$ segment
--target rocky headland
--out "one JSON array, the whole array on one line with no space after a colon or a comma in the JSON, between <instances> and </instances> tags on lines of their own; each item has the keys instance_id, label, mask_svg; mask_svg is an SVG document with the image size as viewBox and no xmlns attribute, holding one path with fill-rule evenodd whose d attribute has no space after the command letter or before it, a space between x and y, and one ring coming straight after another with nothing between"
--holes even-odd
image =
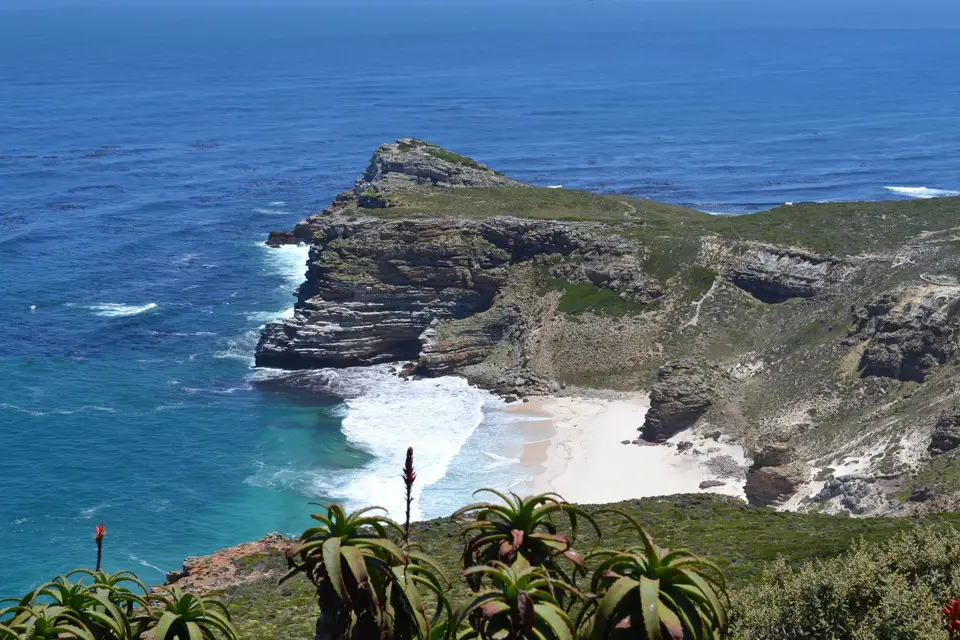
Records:
<instances>
[{"instance_id":1,"label":"rocky headland","mask_svg":"<svg viewBox=\"0 0 960 640\"><path fill-rule=\"evenodd\" d=\"M360 179L322 212L268 238L269 245L305 242L311 246L306 280L298 289L294 317L265 326L256 354L258 365L300 371L397 361L406 376L459 375L507 397L554 393L565 387L651 392L651 408L637 430L641 439L660 443L691 427L699 434L720 434L743 444L753 461L746 473L746 494L751 503L785 509L866 515L919 513L953 507L960 495L960 412L957 408L960 330L960 199L796 205L743 216L718 216L626 196L533 187L508 178L471 159L419 140L405 139L379 147Z\"/></svg>"}]
</instances>

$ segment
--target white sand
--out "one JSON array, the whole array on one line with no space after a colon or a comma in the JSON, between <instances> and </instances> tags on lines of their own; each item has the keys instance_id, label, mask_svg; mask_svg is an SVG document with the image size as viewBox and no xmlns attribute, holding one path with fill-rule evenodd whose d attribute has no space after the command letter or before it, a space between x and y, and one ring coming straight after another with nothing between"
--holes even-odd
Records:
<instances>
[{"instance_id":1,"label":"white sand","mask_svg":"<svg viewBox=\"0 0 960 640\"><path fill-rule=\"evenodd\" d=\"M715 492L744 498L744 477L719 478L703 464L718 455L730 455L741 465L747 464L742 447L725 441L705 440L688 430L673 437L664 445L623 445L624 440L636 440L650 402L648 394L625 395L615 398L542 397L512 408L512 412L535 419L542 425L545 420L553 421L554 433L548 440L528 443L522 462L531 467L531 479L515 489L519 493L533 494L556 491L568 501L585 504L613 502L636 498L683 493ZM702 490L699 486L702 481L715 479L725 482L723 486ZM692 450L680 454L675 445L680 442L694 442Z\"/></svg>"}]
</instances>

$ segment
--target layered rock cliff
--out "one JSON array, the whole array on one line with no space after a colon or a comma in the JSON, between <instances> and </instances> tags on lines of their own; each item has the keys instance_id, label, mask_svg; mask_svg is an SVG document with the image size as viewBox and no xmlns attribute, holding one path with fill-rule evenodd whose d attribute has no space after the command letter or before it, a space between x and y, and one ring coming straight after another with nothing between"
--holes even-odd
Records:
<instances>
[{"instance_id":1,"label":"layered rock cliff","mask_svg":"<svg viewBox=\"0 0 960 640\"><path fill-rule=\"evenodd\" d=\"M406 139L378 148L362 177L327 208L288 231L271 233L269 243L310 242L307 278L299 290L293 318L266 326L256 352L258 365L292 369L337 367L396 361L418 375L457 374L504 394L539 393L567 385L620 389L653 389L646 424L636 424L645 438L658 442L686 428L724 432L742 441L755 457L748 475L748 494L754 502L784 507L869 514L934 508L931 496L960 495L960 454L949 448L955 429L944 409L955 405L960 354L960 254L960 199L920 202L806 204L738 217L719 217L630 197L531 187L506 177L477 162L421 141Z\"/></svg>"}]
</instances>

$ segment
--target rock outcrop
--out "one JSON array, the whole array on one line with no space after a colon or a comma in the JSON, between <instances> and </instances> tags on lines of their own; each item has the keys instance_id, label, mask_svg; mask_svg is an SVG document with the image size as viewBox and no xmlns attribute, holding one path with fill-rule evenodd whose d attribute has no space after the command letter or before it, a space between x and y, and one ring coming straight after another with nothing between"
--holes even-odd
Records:
<instances>
[{"instance_id":1,"label":"rock outcrop","mask_svg":"<svg viewBox=\"0 0 960 640\"><path fill-rule=\"evenodd\" d=\"M362 206L375 208L389 205L389 197L418 187L491 187L518 186L523 184L504 176L473 160L424 141L405 137L396 142L382 145L374 154L370 164L356 184L353 191Z\"/></svg>"},{"instance_id":2,"label":"rock outcrop","mask_svg":"<svg viewBox=\"0 0 960 640\"><path fill-rule=\"evenodd\" d=\"M893 378L905 381L923 382L935 368L950 360L956 359L960 349L958 338L960 327L960 286L925 285L902 288L875 296L867 304L854 310L854 325L852 336L856 341L869 341L859 362L862 375Z\"/></svg>"},{"instance_id":3,"label":"rock outcrop","mask_svg":"<svg viewBox=\"0 0 960 640\"><path fill-rule=\"evenodd\" d=\"M665 364L658 370L657 381L651 391L651 403L641 430L644 440L651 442L664 442L677 433L694 425L712 405L716 391L714 384L716 373L708 368L703 361L691 358L686 358L678 361Z\"/></svg>"},{"instance_id":4,"label":"rock outcrop","mask_svg":"<svg viewBox=\"0 0 960 640\"><path fill-rule=\"evenodd\" d=\"M731 283L762 301L769 303L781 303L792 298L807 298L815 296L831 283L843 278L850 268L835 258L824 257L811 252L757 243L746 243L739 252L728 274Z\"/></svg>"},{"instance_id":5,"label":"rock outcrop","mask_svg":"<svg viewBox=\"0 0 960 640\"><path fill-rule=\"evenodd\" d=\"M401 220L329 216L313 221L314 244L311 249L306 282L300 288L293 318L266 326L256 351L257 365L289 369L352 366L416 359L425 351L425 367L435 373L450 371L450 362L471 362L479 358L516 323L508 309L474 321L477 330L456 345L438 344L436 333L428 331L437 320L465 319L487 311L508 276L508 267L544 255L560 255L623 252L618 244L592 232L590 225L502 217L476 221L450 220Z\"/></svg>"},{"instance_id":6,"label":"rock outcrop","mask_svg":"<svg viewBox=\"0 0 960 640\"><path fill-rule=\"evenodd\" d=\"M793 463L789 465L758 468L752 468L747 474L745 493L749 503L758 506L777 506L793 495L802 484L808 480L809 473L807 467L799 463Z\"/></svg>"},{"instance_id":7,"label":"rock outcrop","mask_svg":"<svg viewBox=\"0 0 960 640\"><path fill-rule=\"evenodd\" d=\"M940 417L934 429L928 451L933 455L939 455L953 451L960 446L960 410L955 410Z\"/></svg>"}]
</instances>

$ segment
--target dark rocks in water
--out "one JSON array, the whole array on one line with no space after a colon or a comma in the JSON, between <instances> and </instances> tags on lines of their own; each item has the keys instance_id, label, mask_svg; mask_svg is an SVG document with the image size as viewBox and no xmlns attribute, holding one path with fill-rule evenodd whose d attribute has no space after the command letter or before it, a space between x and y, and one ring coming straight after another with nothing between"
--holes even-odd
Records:
<instances>
[{"instance_id":1,"label":"dark rocks in water","mask_svg":"<svg viewBox=\"0 0 960 640\"><path fill-rule=\"evenodd\" d=\"M728 278L734 285L766 303L781 303L793 298L808 298L814 296L824 289L828 283L841 279L848 269L837 259L820 256L810 252L757 243L749 243L742 249L728 274Z\"/></svg>"},{"instance_id":2,"label":"dark rocks in water","mask_svg":"<svg viewBox=\"0 0 960 640\"><path fill-rule=\"evenodd\" d=\"M677 443L677 453L679 454L684 453L693 449L694 443L689 441L685 441Z\"/></svg>"},{"instance_id":3,"label":"dark rocks in water","mask_svg":"<svg viewBox=\"0 0 960 640\"><path fill-rule=\"evenodd\" d=\"M301 394L312 404L318 401L326 400L332 403L355 397L360 394L360 390L354 385L344 384L342 379L332 371L326 370L299 370L275 374L264 377L255 377L252 382L258 389L281 392L294 395Z\"/></svg>"},{"instance_id":4,"label":"dark rocks in water","mask_svg":"<svg viewBox=\"0 0 960 640\"><path fill-rule=\"evenodd\" d=\"M294 232L290 231L271 231L266 242L267 245L275 248L285 245L298 245L302 240L296 236Z\"/></svg>"},{"instance_id":5,"label":"dark rocks in water","mask_svg":"<svg viewBox=\"0 0 960 640\"><path fill-rule=\"evenodd\" d=\"M751 469L747 474L745 489L747 500L751 505L762 506L775 506L792 496L807 479L804 465L793 464L783 467L768 467L757 469Z\"/></svg>"},{"instance_id":6,"label":"dark rocks in water","mask_svg":"<svg viewBox=\"0 0 960 640\"><path fill-rule=\"evenodd\" d=\"M716 480L707 480L700 483L699 486L700 490L725 486L725 482Z\"/></svg>"},{"instance_id":7,"label":"dark rocks in water","mask_svg":"<svg viewBox=\"0 0 960 640\"><path fill-rule=\"evenodd\" d=\"M956 358L958 354L957 337L960 326L960 287L948 287L929 284L920 286L903 288L877 295L862 307L854 309L854 326L851 336L857 342L870 340L861 357L860 366L862 376L886 377L907 381L923 382L939 366Z\"/></svg>"},{"instance_id":8,"label":"dark rocks in water","mask_svg":"<svg viewBox=\"0 0 960 640\"><path fill-rule=\"evenodd\" d=\"M705 366L701 360L686 358L662 365L658 371L658 381L653 385L650 398L651 405L646 415L642 429L643 439L653 442L664 442L674 435L694 425L711 406L716 392L714 385L714 372Z\"/></svg>"},{"instance_id":9,"label":"dark rocks in water","mask_svg":"<svg viewBox=\"0 0 960 640\"><path fill-rule=\"evenodd\" d=\"M933 455L940 455L954 450L960 447L960 410L956 410L940 417L934 429L928 451Z\"/></svg>"},{"instance_id":10,"label":"dark rocks in water","mask_svg":"<svg viewBox=\"0 0 960 640\"><path fill-rule=\"evenodd\" d=\"M923 487L919 488L916 488L912 490L908 498L908 502L928 502L935 499L936 495L934 491L928 487Z\"/></svg>"}]
</instances>

